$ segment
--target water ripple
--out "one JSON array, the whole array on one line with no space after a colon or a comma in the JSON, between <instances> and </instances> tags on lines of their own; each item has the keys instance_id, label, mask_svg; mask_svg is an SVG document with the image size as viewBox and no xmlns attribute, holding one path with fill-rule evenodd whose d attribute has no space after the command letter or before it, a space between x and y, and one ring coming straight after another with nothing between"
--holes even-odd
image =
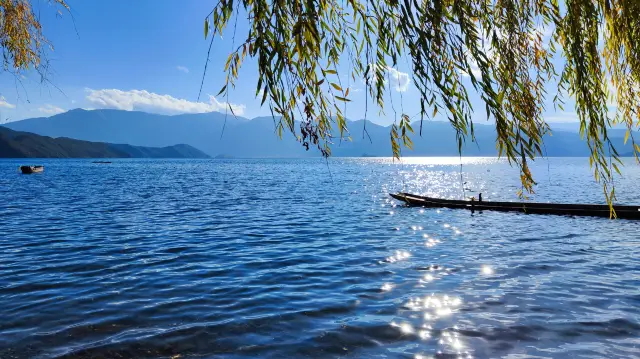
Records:
<instances>
[{"instance_id":1,"label":"water ripple","mask_svg":"<svg viewBox=\"0 0 640 359\"><path fill-rule=\"evenodd\" d=\"M224 358L341 357L403 358L586 357L628 358L638 356L640 329L640 238L635 235L637 222L599 219L406 208L391 200L386 193L399 190L452 198L461 197L459 159L410 159L401 164L385 159L333 159L328 168L322 160L290 160L176 161L119 160L108 166L92 164L89 160L47 160L45 174L29 176L15 174L16 161L0 160L0 290L0 358L167 358L208 357ZM555 159L534 168L541 179L534 195L538 201L600 202L601 190L591 179L587 162L581 159ZM505 163L492 159L464 159L464 180L487 199L514 200L518 177ZM629 203L640 203L634 180L640 172L635 166L626 168L627 177L616 181L618 197Z\"/></svg>"}]
</instances>

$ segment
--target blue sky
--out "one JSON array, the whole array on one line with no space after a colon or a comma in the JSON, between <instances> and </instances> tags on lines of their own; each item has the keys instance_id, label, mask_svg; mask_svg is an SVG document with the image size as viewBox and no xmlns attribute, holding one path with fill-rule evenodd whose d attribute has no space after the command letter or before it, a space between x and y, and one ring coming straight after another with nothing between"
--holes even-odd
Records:
<instances>
[{"instance_id":1,"label":"blue sky","mask_svg":"<svg viewBox=\"0 0 640 359\"><path fill-rule=\"evenodd\" d=\"M230 29L214 43L201 99L197 102L208 46L203 33L204 18L214 4L209 1L173 1L129 0L97 1L68 0L72 14L64 13L60 18L46 0L36 1L34 6L40 13L44 31L56 49L48 55L51 65L50 84L42 84L36 73L26 73L24 79L19 80L6 73L0 74L0 122L51 115L75 108L114 108L161 113L205 112L225 109L224 98L213 99L209 95L218 93L224 79L223 67L232 45ZM270 114L268 106L261 107L255 96L256 76L256 64L249 59L243 67L235 90L230 93L228 101L244 116L250 118ZM419 112L418 92L412 85L410 72L405 61L392 71L390 91L399 114L400 102L405 113L412 115ZM351 92L353 101L347 109L347 118L362 119L364 111L364 94L361 83L356 83ZM385 115L370 107L368 119L386 125L394 121L394 113L388 104ZM547 119L555 122L576 120L572 112L554 112L550 105ZM238 22L236 45L243 40L247 25L245 19ZM476 96L472 95L476 110L485 108ZM483 112L478 114L478 123L484 123L487 119Z\"/></svg>"}]
</instances>

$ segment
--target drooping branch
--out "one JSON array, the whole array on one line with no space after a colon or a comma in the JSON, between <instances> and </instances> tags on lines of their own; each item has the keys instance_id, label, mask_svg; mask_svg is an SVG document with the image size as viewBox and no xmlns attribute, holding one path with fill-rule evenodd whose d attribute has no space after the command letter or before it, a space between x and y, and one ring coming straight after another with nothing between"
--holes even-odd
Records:
<instances>
[{"instance_id":1,"label":"drooping branch","mask_svg":"<svg viewBox=\"0 0 640 359\"><path fill-rule=\"evenodd\" d=\"M314 145L328 157L335 132L342 138L348 130L344 112L351 93L343 78L360 78L366 85L365 95L384 112L386 92L390 91L388 72L394 69L401 58L409 58L414 87L420 94L420 120L440 115L446 117L456 131L459 152L467 140L475 141L473 129L476 117L468 91L475 91L484 103L487 120L495 122L497 151L520 169L523 189L532 193L535 183L529 168L529 162L543 155L543 138L550 130L543 117L548 86L556 84L574 98L581 130L591 154L591 161L596 179L603 181L608 202L614 199L612 180L620 161L606 130L616 123L625 123L629 130L638 125L640 82L640 42L636 41L640 26L640 3L621 0L566 0L562 12L556 0L503 0L494 2L483 0L381 0L221 0L205 20L205 37L221 33L234 13L242 11L248 15L249 33L242 55L231 53L226 68L228 75L220 93L227 93L238 76L236 71L247 55L258 62L257 91L279 121L280 135L284 129L296 134L296 120L301 123L299 140L305 146ZM411 125L405 113L392 127L390 137L394 157L400 156L402 146L411 147ZM607 102L609 81L617 91L618 113L611 117ZM566 59L562 69L556 69L552 60L558 54ZM552 33L550 39L543 39L542 32L548 28ZM640 150L629 131L637 157ZM563 101L556 96L554 104ZM604 45L598 44L602 34Z\"/></svg>"}]
</instances>

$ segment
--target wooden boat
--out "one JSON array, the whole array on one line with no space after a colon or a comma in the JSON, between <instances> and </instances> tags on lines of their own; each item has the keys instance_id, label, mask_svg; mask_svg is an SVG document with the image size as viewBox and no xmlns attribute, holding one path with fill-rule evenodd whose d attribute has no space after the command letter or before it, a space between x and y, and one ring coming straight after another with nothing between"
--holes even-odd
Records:
<instances>
[{"instance_id":1,"label":"wooden boat","mask_svg":"<svg viewBox=\"0 0 640 359\"><path fill-rule=\"evenodd\" d=\"M402 201L411 206L415 206L437 208L442 208L465 209L475 211L482 211L486 210L491 211L516 212L531 214L568 215L581 216L592 216L609 218L611 215L610 209L608 205L585 204L568 204L517 202L498 202L488 201L454 200L434 198L400 192L396 194L389 194L396 199ZM614 205L615 214L617 218L630 219L636 219L640 220L640 206Z\"/></svg>"},{"instance_id":2,"label":"wooden boat","mask_svg":"<svg viewBox=\"0 0 640 359\"><path fill-rule=\"evenodd\" d=\"M44 166L38 165L36 166L20 166L20 171L24 174L40 173L44 171Z\"/></svg>"}]
</instances>

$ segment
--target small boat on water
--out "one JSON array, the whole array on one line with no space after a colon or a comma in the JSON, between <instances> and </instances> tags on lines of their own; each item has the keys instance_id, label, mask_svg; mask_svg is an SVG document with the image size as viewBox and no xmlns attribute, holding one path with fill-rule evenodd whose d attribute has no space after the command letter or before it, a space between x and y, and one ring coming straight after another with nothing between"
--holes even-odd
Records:
<instances>
[{"instance_id":1,"label":"small boat on water","mask_svg":"<svg viewBox=\"0 0 640 359\"><path fill-rule=\"evenodd\" d=\"M110 164L113 162L109 161L94 161L91 163L98 164Z\"/></svg>"},{"instance_id":2,"label":"small boat on water","mask_svg":"<svg viewBox=\"0 0 640 359\"><path fill-rule=\"evenodd\" d=\"M435 198L422 196L401 192L396 194L390 194L393 198L404 202L410 206L415 206L435 208L442 208L465 209L475 211L486 211L518 212L528 214L570 215L577 216L592 216L609 218L611 214L609 205L581 204L567 204L545 203L521 202L499 202L476 200L455 200ZM640 206L614 205L613 207L617 218L640 220Z\"/></svg>"},{"instance_id":3,"label":"small boat on water","mask_svg":"<svg viewBox=\"0 0 640 359\"><path fill-rule=\"evenodd\" d=\"M35 165L37 166L20 166L19 168L22 174L26 174L41 173L44 171L44 166L40 165Z\"/></svg>"}]
</instances>

